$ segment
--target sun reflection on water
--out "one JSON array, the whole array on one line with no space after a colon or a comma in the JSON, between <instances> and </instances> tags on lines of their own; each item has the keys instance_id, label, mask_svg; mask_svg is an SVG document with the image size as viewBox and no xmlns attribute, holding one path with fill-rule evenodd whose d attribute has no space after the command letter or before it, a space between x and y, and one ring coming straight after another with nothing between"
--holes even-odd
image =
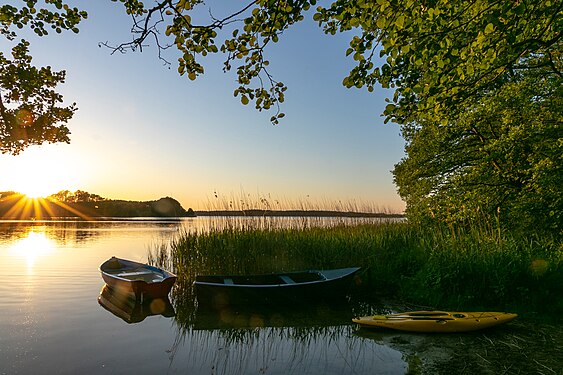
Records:
<instances>
[{"instance_id":1,"label":"sun reflection on water","mask_svg":"<svg viewBox=\"0 0 563 375\"><path fill-rule=\"evenodd\" d=\"M9 254L12 256L24 258L26 261L28 273L33 273L33 269L36 262L39 257L48 255L53 249L55 245L51 239L47 238L45 232L30 231L27 236L19 240L12 245L9 250Z\"/></svg>"}]
</instances>

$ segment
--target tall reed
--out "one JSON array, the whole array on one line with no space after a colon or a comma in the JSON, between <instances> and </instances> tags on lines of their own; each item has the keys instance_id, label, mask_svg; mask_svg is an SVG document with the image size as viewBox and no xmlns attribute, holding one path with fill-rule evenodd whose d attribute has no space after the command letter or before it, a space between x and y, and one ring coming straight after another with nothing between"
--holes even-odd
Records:
<instances>
[{"instance_id":1,"label":"tall reed","mask_svg":"<svg viewBox=\"0 0 563 375\"><path fill-rule=\"evenodd\" d=\"M195 232L185 231L167 246L155 249L152 260L175 271L179 276L179 287L177 292L193 299L192 284L196 274L244 274L357 266L362 267L360 282L355 289L361 298L377 298L381 296L400 297L412 302L438 308L457 309L506 309L510 307L547 310L563 312L563 305L560 297L563 293L563 247L558 239L521 237L476 226L471 228L435 227L419 227L406 222L350 223L337 223L329 226L301 225L283 225L261 222L256 227L247 220L244 225L218 225L218 229Z\"/></svg>"}]
</instances>

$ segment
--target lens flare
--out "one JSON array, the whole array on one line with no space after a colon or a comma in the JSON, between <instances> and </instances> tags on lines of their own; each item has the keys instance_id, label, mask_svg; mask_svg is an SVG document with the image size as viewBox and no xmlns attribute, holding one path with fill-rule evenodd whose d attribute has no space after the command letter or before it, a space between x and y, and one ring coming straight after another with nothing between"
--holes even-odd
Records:
<instances>
[{"instance_id":1,"label":"lens flare","mask_svg":"<svg viewBox=\"0 0 563 375\"><path fill-rule=\"evenodd\" d=\"M16 116L16 121L19 126L23 127L27 127L33 125L34 121L34 116L32 112L26 109L21 109L17 111Z\"/></svg>"}]
</instances>

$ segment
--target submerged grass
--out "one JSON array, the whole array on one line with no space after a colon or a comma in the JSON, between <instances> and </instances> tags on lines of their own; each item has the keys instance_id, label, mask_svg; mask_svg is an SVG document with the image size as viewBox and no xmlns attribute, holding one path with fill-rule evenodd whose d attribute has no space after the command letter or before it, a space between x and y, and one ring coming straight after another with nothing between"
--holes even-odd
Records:
<instances>
[{"instance_id":1,"label":"submerged grass","mask_svg":"<svg viewBox=\"0 0 563 375\"><path fill-rule=\"evenodd\" d=\"M179 275L177 292L189 297L193 295L192 284L196 274L243 274L359 266L363 268L356 290L358 298L363 300L388 296L435 308L450 309L538 311L545 313L563 313L563 303L560 297L563 293L563 247L558 239L522 237L485 229L435 228L420 227L404 222L385 222L366 224L333 223L325 227L317 225L273 225L264 223L237 225L222 222L206 231L181 233L171 244L158 247L150 254L151 261L171 269Z\"/></svg>"}]
</instances>

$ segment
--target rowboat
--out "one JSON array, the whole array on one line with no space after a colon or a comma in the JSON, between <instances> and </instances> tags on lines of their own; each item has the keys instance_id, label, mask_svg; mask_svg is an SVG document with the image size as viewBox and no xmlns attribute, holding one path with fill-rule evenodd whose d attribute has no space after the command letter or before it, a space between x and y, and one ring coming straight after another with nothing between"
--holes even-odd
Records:
<instances>
[{"instance_id":1,"label":"rowboat","mask_svg":"<svg viewBox=\"0 0 563 375\"><path fill-rule=\"evenodd\" d=\"M176 280L176 275L162 269L150 265L128 260L113 257L102 263L99 267L102 277L105 282L109 287L118 291L122 294L130 293L135 295L135 297L141 300L145 298L160 298L168 296L169 293Z\"/></svg>"},{"instance_id":2,"label":"rowboat","mask_svg":"<svg viewBox=\"0 0 563 375\"><path fill-rule=\"evenodd\" d=\"M194 283L198 305L218 309L222 309L227 306L240 305L254 306L268 304L289 303L298 301L315 302L323 301L334 302L344 299L355 275L361 268L343 268L330 270L313 270L293 272L253 275L240 275L220 276L216 275L204 276L197 276Z\"/></svg>"},{"instance_id":3,"label":"rowboat","mask_svg":"<svg viewBox=\"0 0 563 375\"><path fill-rule=\"evenodd\" d=\"M502 312L457 312L435 311L415 311L394 314L382 315L365 316L352 319L353 322L358 324L362 327L377 328L386 328L404 331L433 333L431 332L441 333L462 332L473 331L487 328L511 321L517 317L517 314Z\"/></svg>"},{"instance_id":4,"label":"rowboat","mask_svg":"<svg viewBox=\"0 0 563 375\"><path fill-rule=\"evenodd\" d=\"M162 316L167 318L175 316L174 308L167 297L152 299L148 298L141 301L130 294L122 294L117 290L110 288L106 283L103 287L98 298L98 302L103 308L119 318L130 324L134 323L138 323L150 316Z\"/></svg>"}]
</instances>

